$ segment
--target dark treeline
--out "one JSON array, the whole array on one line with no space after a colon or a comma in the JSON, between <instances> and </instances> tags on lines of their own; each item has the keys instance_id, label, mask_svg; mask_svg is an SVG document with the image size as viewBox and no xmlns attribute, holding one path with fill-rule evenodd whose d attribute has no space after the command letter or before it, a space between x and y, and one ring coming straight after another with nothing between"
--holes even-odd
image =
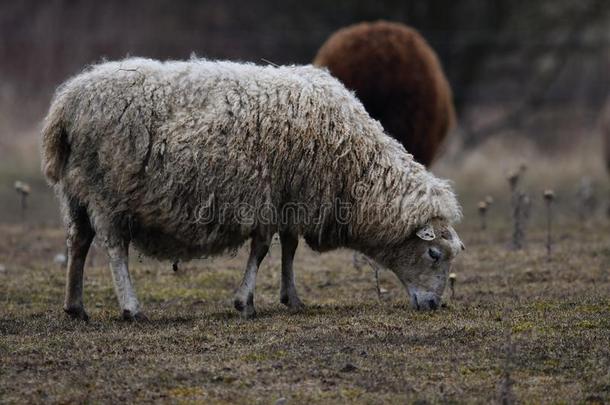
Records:
<instances>
[{"instance_id":1,"label":"dark treeline","mask_svg":"<svg viewBox=\"0 0 610 405\"><path fill-rule=\"evenodd\" d=\"M12 125L32 124L32 114L38 118L42 115L55 86L90 63L132 55L160 58L187 58L193 53L199 56L260 62L265 59L278 63L309 63L324 40L337 28L360 21L383 19L404 22L420 30L438 53L454 90L456 105L463 122L468 123L468 110L478 105L498 105L518 115L506 120L509 124L520 124L519 109L578 104L596 112L608 93L609 4L604 0L544 0L533 2L517 2L510 0L417 0L362 1L350 0L324 1L237 1L108 0L103 2L79 0L1 0L0 8L0 118Z\"/></svg>"}]
</instances>

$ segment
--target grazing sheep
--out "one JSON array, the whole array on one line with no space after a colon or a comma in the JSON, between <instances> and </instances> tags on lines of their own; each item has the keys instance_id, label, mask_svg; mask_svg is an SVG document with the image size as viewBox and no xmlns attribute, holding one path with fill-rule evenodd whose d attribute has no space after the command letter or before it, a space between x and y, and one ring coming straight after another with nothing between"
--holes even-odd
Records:
<instances>
[{"instance_id":1,"label":"grazing sheep","mask_svg":"<svg viewBox=\"0 0 610 405\"><path fill-rule=\"evenodd\" d=\"M401 142L417 161L427 166L432 163L449 131L454 125L454 110L451 90L435 52L417 31L402 24L381 21L372 23L361 23L341 29L335 33L323 44L314 60L315 65L327 67L333 75L354 91L372 117L380 121L386 132Z\"/></svg>"},{"instance_id":2,"label":"grazing sheep","mask_svg":"<svg viewBox=\"0 0 610 405\"><path fill-rule=\"evenodd\" d=\"M221 253L239 246L251 237L251 251L241 285L235 295L235 307L246 317L254 316L254 289L257 269L266 254L273 234L279 232L282 246L281 302L296 310L302 306L294 284L292 261L300 235L314 250L323 251L339 247L355 248L393 270L408 289L415 308L437 308L443 291L448 267L462 244L450 225L460 217L460 208L448 183L434 177L395 141L384 134L381 124L370 118L358 100L326 71L310 66L275 67L202 60L162 62L145 59L130 59L96 65L63 84L57 91L45 121L42 138L42 162L44 174L59 196L65 216L69 249L65 311L73 317L88 319L82 303L83 265L94 234L107 252L118 298L125 320L143 317L128 271L128 247L131 242L144 254L161 259L180 260Z\"/></svg>"}]
</instances>

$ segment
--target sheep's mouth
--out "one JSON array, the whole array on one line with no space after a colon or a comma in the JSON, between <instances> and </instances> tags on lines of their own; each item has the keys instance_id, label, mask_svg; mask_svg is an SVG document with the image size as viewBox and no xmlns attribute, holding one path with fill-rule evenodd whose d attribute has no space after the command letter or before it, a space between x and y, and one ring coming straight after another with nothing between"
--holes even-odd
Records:
<instances>
[{"instance_id":1,"label":"sheep's mouth","mask_svg":"<svg viewBox=\"0 0 610 405\"><path fill-rule=\"evenodd\" d=\"M409 289L409 293L411 305L412 308L418 311L436 310L442 307L441 300L437 295L430 293L422 293L418 294L414 289Z\"/></svg>"}]
</instances>

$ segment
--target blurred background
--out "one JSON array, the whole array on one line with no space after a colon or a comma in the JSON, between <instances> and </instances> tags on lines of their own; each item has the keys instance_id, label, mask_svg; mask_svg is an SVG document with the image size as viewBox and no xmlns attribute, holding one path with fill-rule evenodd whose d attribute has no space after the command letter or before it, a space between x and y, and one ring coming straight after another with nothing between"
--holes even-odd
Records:
<instances>
[{"instance_id":1,"label":"blurred background","mask_svg":"<svg viewBox=\"0 0 610 405\"><path fill-rule=\"evenodd\" d=\"M89 64L130 55L166 59L186 59L193 53L200 57L281 64L310 64L320 46L334 31L352 23L382 19L402 22L419 30L439 56L453 90L459 126L445 144L444 153L431 169L454 180L468 213L482 195L507 192L506 172L526 162L532 187L565 188L564 195L576 193L584 180L598 188L599 195L607 196L607 178L602 144L603 115L610 88L610 3L604 0L541 0L529 3L506 0L326 1L187 1L153 0L149 1L1 0L0 5L0 181L0 222L19 222L20 202L12 187L16 180L26 181L32 185L28 221L59 223L57 207L39 172L38 144L40 124L56 86Z\"/></svg>"}]
</instances>

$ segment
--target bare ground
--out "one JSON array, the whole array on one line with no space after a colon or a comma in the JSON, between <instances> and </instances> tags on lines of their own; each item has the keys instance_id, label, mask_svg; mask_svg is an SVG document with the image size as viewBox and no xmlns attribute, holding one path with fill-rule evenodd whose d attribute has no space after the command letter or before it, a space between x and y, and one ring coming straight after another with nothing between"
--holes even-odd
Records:
<instances>
[{"instance_id":1,"label":"bare ground","mask_svg":"<svg viewBox=\"0 0 610 405\"><path fill-rule=\"evenodd\" d=\"M60 228L25 225L0 225L0 328L0 402L105 402L132 401L231 403L273 403L283 397L290 403L320 403L491 402L513 395L521 402L608 403L610 396L610 225L604 221L589 227L568 223L555 231L556 245L551 262L546 262L543 231L531 231L527 250L515 253L505 247L509 230L499 225L481 233L473 220L459 229L468 249L456 266L457 280L454 298L448 293L447 306L434 313L418 313L408 309L406 296L390 272L381 273L381 285L388 291L379 302L370 268L354 269L349 251L318 255L301 245L295 266L299 291L308 308L302 313L292 314L279 303L279 248L275 246L259 272L256 300L258 318L243 321L232 308L231 296L241 276L246 252L183 264L175 274L168 263L158 263L132 255L132 275L150 321L132 324L119 321L118 310L104 253L95 251L86 268L85 301L92 320L88 323L67 319L62 312L64 273L52 257L63 249L63 232Z\"/></svg>"}]
</instances>

